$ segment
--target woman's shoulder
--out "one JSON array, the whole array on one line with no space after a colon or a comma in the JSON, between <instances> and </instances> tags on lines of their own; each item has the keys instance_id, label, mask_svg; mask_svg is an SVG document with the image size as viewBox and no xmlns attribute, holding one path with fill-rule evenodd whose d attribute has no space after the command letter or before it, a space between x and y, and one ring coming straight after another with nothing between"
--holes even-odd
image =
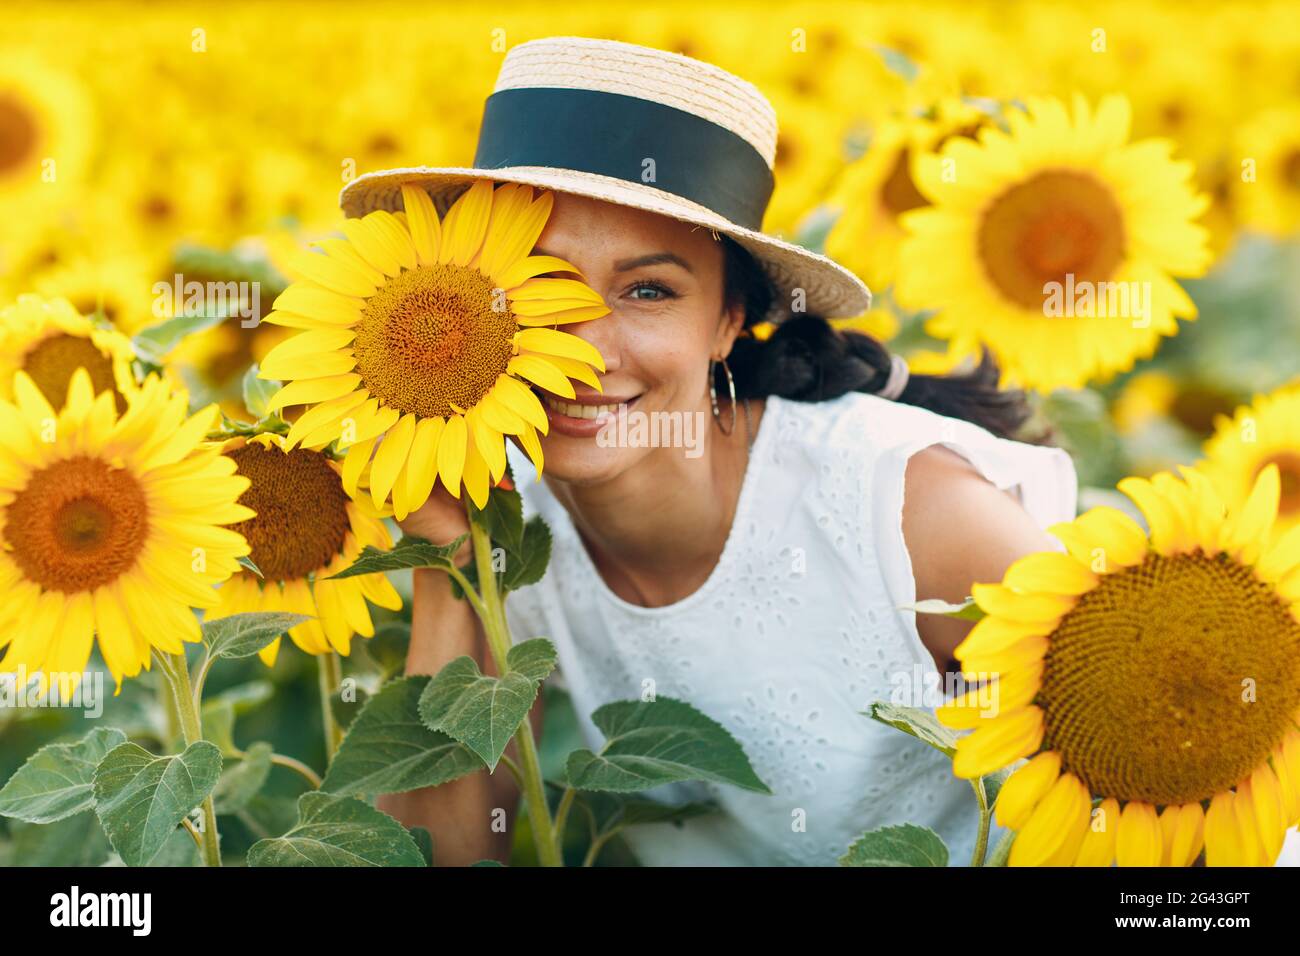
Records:
<instances>
[{"instance_id":1,"label":"woman's shoulder","mask_svg":"<svg viewBox=\"0 0 1300 956\"><path fill-rule=\"evenodd\" d=\"M853 392L828 401L804 402L769 397L767 411L774 416L777 446L782 449L798 448L808 463L823 470L850 467L867 483L866 493L880 509L901 505L909 463L921 452L915 471L925 471L940 477L949 472L957 481L957 471L947 466L954 459L943 448L966 460L985 480L1002 490L1015 489L1024 508L1043 526L1074 518L1078 488L1074 464L1064 449L1030 444L1000 437L973 423L866 393Z\"/></svg>"}]
</instances>

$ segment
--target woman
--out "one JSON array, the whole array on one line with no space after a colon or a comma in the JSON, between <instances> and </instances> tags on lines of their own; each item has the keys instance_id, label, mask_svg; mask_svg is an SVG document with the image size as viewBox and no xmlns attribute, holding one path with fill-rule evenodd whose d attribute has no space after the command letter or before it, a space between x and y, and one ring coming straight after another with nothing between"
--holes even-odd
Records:
<instances>
[{"instance_id":1,"label":"woman","mask_svg":"<svg viewBox=\"0 0 1300 956\"><path fill-rule=\"evenodd\" d=\"M760 234L775 146L775 116L756 88L714 67L672 54L609 41L556 37L512 48L487 108L473 169L388 171L362 177L344 190L343 206L352 216L393 202L394 183L421 181L443 208L476 175L554 188L554 208L535 250L571 262L612 309L605 317L566 328L595 345L606 361L601 393L575 382L576 399L543 394L550 423L542 481L512 447L512 467L529 513L541 513L554 531L554 551L546 578L506 601L514 640L550 637L589 747L603 743L588 715L604 702L658 694L687 700L738 738L771 796L710 784L676 784L648 794L667 800L713 799L721 813L626 831L634 853L647 864L833 864L862 831L907 821L929 826L946 838L956 864L969 859L976 823L973 797L940 754L862 715L876 699L925 707L969 624L905 609L919 599L964 600L974 581L996 581L1020 555L1060 547L1042 528L1074 517L1076 483L1066 453L1009 440L1026 417L1021 396L998 391L992 366L952 378L909 375L905 364L867 336L836 332L822 316L859 314L870 302L862 283L824 257ZM433 834L441 865L508 858L510 835L493 826L495 807L513 813L520 797L510 775L481 772L440 787L381 797L380 808ZM408 674L431 674L466 653L493 671L476 618L436 571L416 571ZM442 491L401 524L405 533L445 542L467 530L463 506ZM678 442L628 441L618 415L631 424L676 423ZM780 323L769 339L749 332L764 319ZM543 713L539 699L532 726L540 736Z\"/></svg>"}]
</instances>

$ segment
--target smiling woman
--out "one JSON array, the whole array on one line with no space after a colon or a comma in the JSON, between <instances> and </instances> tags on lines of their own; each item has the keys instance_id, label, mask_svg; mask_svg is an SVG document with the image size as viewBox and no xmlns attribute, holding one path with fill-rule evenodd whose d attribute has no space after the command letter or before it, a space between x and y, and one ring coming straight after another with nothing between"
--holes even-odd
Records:
<instances>
[{"instance_id":1,"label":"smiling woman","mask_svg":"<svg viewBox=\"0 0 1300 956\"><path fill-rule=\"evenodd\" d=\"M509 592L505 608L516 641L549 636L588 745L598 749L604 736L587 713L629 697L687 699L737 738L771 795L708 783L664 785L646 793L652 800L714 800L723 815L626 830L641 862L665 864L829 864L871 826L918 821L941 833L958 857L973 850L975 807L943 757L914 750L905 738L860 716L874 701L892 699L898 684L943 671L969 624L941 618L919 623L907 608L919 598L963 599L973 581L996 579L1020 555L1054 547L1041 528L1074 517L1075 477L1066 453L1009 440L1026 415L1021 396L997 391L994 365L950 379L908 374L907 366L869 336L836 332L822 316L858 314L871 302L865 285L828 259L757 231L770 188L776 119L767 101L746 81L686 57L608 41L559 37L512 48L487 108L475 169L399 169L362 176L344 190L344 210L365 218L405 205L408 223L426 192L448 216L487 179L545 187L554 200L529 260L552 264L533 281L583 283L606 309L567 329L602 359L591 376L566 368L560 379L525 374L547 418L535 442L519 433L507 450L528 517L541 514L554 533L550 569L541 582ZM509 836L477 825L519 796L510 776L475 773L447 785L382 797L383 809L434 834L442 864L507 857ZM492 673L477 620L432 571L416 570L408 674L434 673L463 653ZM446 543L466 531L466 513L440 489L401 522L405 533ZM612 438L618 416L654 421L695 416L708 424L697 447ZM761 340L749 331L761 321L777 322L777 333ZM639 175L648 156L659 174L648 182ZM713 153L694 150L696 138L715 144ZM514 100L525 91L531 113Z\"/></svg>"}]
</instances>

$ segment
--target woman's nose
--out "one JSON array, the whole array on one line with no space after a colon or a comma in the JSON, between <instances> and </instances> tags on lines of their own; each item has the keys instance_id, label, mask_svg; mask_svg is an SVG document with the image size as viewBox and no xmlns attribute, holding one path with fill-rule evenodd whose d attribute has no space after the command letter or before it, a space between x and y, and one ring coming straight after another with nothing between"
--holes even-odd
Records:
<instances>
[{"instance_id":1,"label":"woman's nose","mask_svg":"<svg viewBox=\"0 0 1300 956\"><path fill-rule=\"evenodd\" d=\"M598 318L566 325L565 330L581 338L597 349L604 361L606 375L617 370L621 364L621 345L616 314L612 312Z\"/></svg>"}]
</instances>

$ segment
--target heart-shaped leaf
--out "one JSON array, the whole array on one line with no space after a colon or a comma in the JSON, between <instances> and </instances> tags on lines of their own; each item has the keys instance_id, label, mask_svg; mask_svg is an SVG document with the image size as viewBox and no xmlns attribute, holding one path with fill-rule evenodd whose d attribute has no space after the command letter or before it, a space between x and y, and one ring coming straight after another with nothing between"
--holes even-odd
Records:
<instances>
[{"instance_id":1,"label":"heart-shaped leaf","mask_svg":"<svg viewBox=\"0 0 1300 956\"><path fill-rule=\"evenodd\" d=\"M481 518L490 538L510 551L518 553L522 545L524 534L524 523L522 515L522 498L518 490L494 486L490 491L487 504L482 511L475 510Z\"/></svg>"},{"instance_id":2,"label":"heart-shaped leaf","mask_svg":"<svg viewBox=\"0 0 1300 956\"><path fill-rule=\"evenodd\" d=\"M880 722L914 736L951 757L955 754L957 737L956 733L939 722L932 711L886 703L880 701L873 703L868 716Z\"/></svg>"},{"instance_id":3,"label":"heart-shaped leaf","mask_svg":"<svg viewBox=\"0 0 1300 956\"><path fill-rule=\"evenodd\" d=\"M552 536L549 528L541 516L535 516L524 525L523 539L517 551L507 550L504 572L501 581L501 586L504 591L516 590L541 580L549 563L552 546Z\"/></svg>"},{"instance_id":4,"label":"heart-shaped leaf","mask_svg":"<svg viewBox=\"0 0 1300 956\"><path fill-rule=\"evenodd\" d=\"M368 544L351 566L333 575L329 579L340 579L358 575L415 568L430 567L446 569L451 566L452 559L468 536L466 533L448 544L440 546L421 538L410 536L402 537L390 550L382 550Z\"/></svg>"},{"instance_id":5,"label":"heart-shaped leaf","mask_svg":"<svg viewBox=\"0 0 1300 956\"><path fill-rule=\"evenodd\" d=\"M911 824L887 827L865 833L857 839L839 861L842 866L868 867L947 867L949 858L948 849L939 836L927 828Z\"/></svg>"},{"instance_id":6,"label":"heart-shaped leaf","mask_svg":"<svg viewBox=\"0 0 1300 956\"><path fill-rule=\"evenodd\" d=\"M210 794L220 775L222 760L218 747L207 741L196 741L180 755L157 756L134 743L119 744L102 759L94 774L95 810L115 850L128 866L145 866L153 859L182 820Z\"/></svg>"},{"instance_id":7,"label":"heart-shaped leaf","mask_svg":"<svg viewBox=\"0 0 1300 956\"><path fill-rule=\"evenodd\" d=\"M622 701L604 705L593 713L592 719L608 740L598 755L582 749L570 754L565 771L570 785L579 790L634 792L682 780L703 780L730 784L759 793L772 793L756 775L740 744L725 728L684 701L660 696L656 701Z\"/></svg>"},{"instance_id":8,"label":"heart-shaped leaf","mask_svg":"<svg viewBox=\"0 0 1300 956\"><path fill-rule=\"evenodd\" d=\"M419 713L426 726L445 733L467 745L494 771L511 738L524 720L536 698L540 681L554 668L555 650L548 640L537 639L512 647L507 656L507 672L499 678L483 675L472 657L462 656L447 664L428 684L420 698ZM527 670L514 669L521 662Z\"/></svg>"},{"instance_id":9,"label":"heart-shaped leaf","mask_svg":"<svg viewBox=\"0 0 1300 956\"><path fill-rule=\"evenodd\" d=\"M50 824L94 807L93 782L95 768L104 756L128 739L122 731L112 728L96 728L74 743L57 743L48 745L35 752L0 790L0 815L38 824Z\"/></svg>"},{"instance_id":10,"label":"heart-shaped leaf","mask_svg":"<svg viewBox=\"0 0 1300 956\"><path fill-rule=\"evenodd\" d=\"M215 812L219 814L235 814L244 809L256 794L260 792L270 774L273 749L268 742L258 742L251 745L243 754L241 758L222 773L213 792Z\"/></svg>"},{"instance_id":11,"label":"heart-shaped leaf","mask_svg":"<svg viewBox=\"0 0 1300 956\"><path fill-rule=\"evenodd\" d=\"M309 616L285 612L246 612L204 622L202 626L203 637L213 658L245 658L253 656L297 624L310 620Z\"/></svg>"},{"instance_id":12,"label":"heart-shaped leaf","mask_svg":"<svg viewBox=\"0 0 1300 956\"><path fill-rule=\"evenodd\" d=\"M310 790L299 798L299 818L297 824L283 836L260 841L249 850L247 864L255 867L304 866L406 866L423 867L426 862L415 840L396 820L358 799Z\"/></svg>"},{"instance_id":13,"label":"heart-shaped leaf","mask_svg":"<svg viewBox=\"0 0 1300 956\"><path fill-rule=\"evenodd\" d=\"M364 795L401 792L441 784L482 768L483 761L461 742L425 726L419 715L419 699L431 678L420 675L392 680L367 702L350 726L320 788L330 793Z\"/></svg>"}]
</instances>

